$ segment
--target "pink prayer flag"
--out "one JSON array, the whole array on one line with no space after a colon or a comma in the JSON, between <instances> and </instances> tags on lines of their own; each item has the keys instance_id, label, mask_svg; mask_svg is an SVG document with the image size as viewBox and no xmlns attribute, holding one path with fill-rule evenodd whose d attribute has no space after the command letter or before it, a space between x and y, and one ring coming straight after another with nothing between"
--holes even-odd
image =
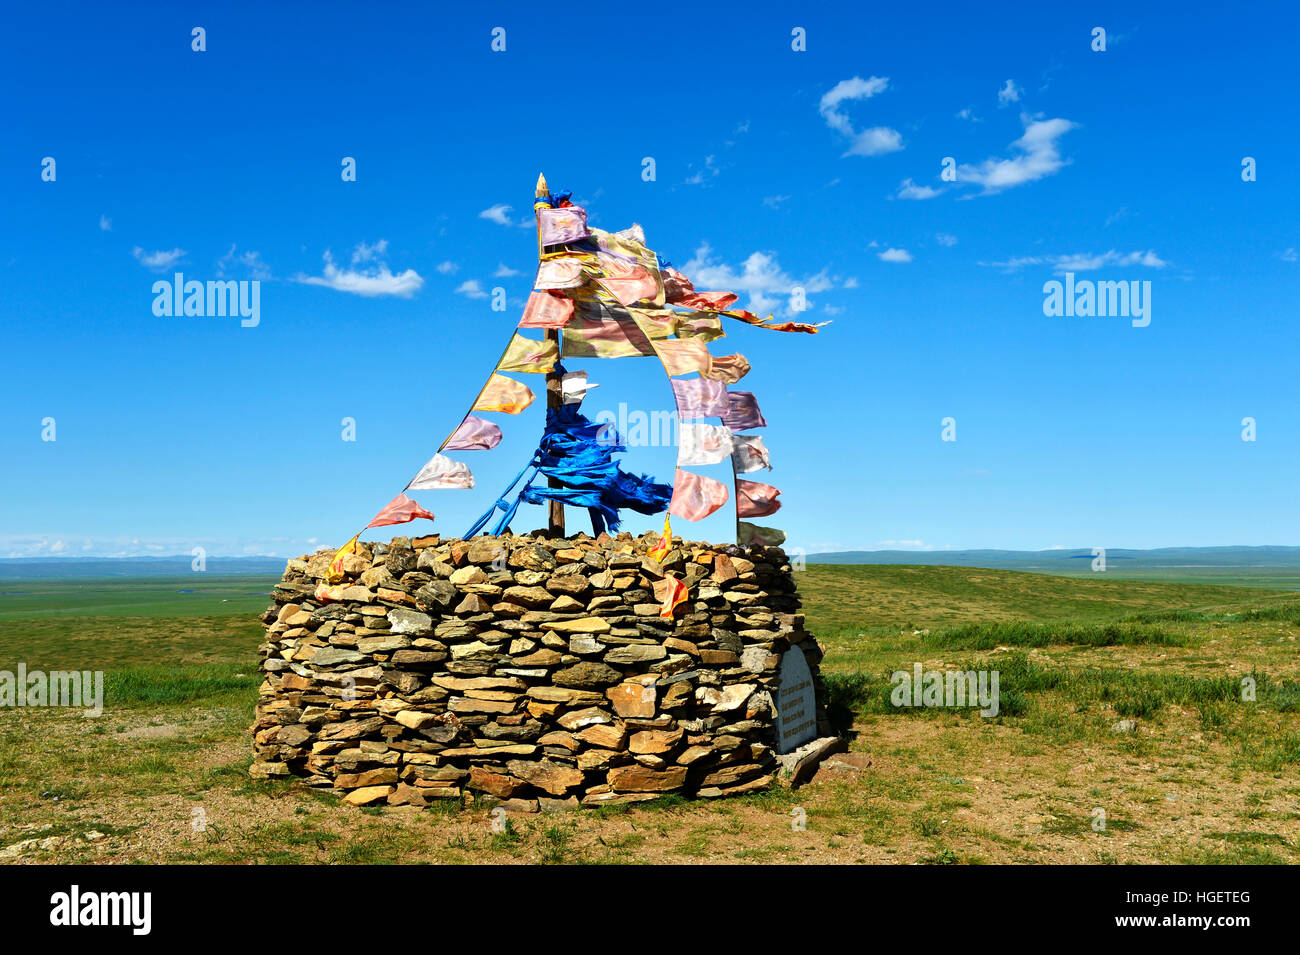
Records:
<instances>
[{"instance_id":1,"label":"pink prayer flag","mask_svg":"<svg viewBox=\"0 0 1300 955\"><path fill-rule=\"evenodd\" d=\"M711 478L680 469L675 472L673 495L669 507L669 513L691 521L698 521L722 507L729 499L728 491L725 485Z\"/></svg>"},{"instance_id":2,"label":"pink prayer flag","mask_svg":"<svg viewBox=\"0 0 1300 955\"><path fill-rule=\"evenodd\" d=\"M724 423L734 431L739 431L766 426L766 422L760 411L755 395L750 392L729 392L728 397L728 409L724 415Z\"/></svg>"},{"instance_id":3,"label":"pink prayer flag","mask_svg":"<svg viewBox=\"0 0 1300 955\"><path fill-rule=\"evenodd\" d=\"M617 257L604 253L597 253L604 275L597 280L624 306L646 299L652 299L657 296L658 286L647 270L639 264L626 262Z\"/></svg>"},{"instance_id":4,"label":"pink prayer flag","mask_svg":"<svg viewBox=\"0 0 1300 955\"><path fill-rule=\"evenodd\" d=\"M449 440L444 450L459 450L492 449L502 441L502 432L499 426L494 423L471 414L467 416Z\"/></svg>"},{"instance_id":5,"label":"pink prayer flag","mask_svg":"<svg viewBox=\"0 0 1300 955\"><path fill-rule=\"evenodd\" d=\"M726 417L729 408L726 387L723 382L703 379L672 379L671 383L674 393L680 419L685 420L693 418L716 417Z\"/></svg>"},{"instance_id":6,"label":"pink prayer flag","mask_svg":"<svg viewBox=\"0 0 1300 955\"><path fill-rule=\"evenodd\" d=\"M545 291L533 291L529 296L519 328L562 328L568 324L574 313L574 301L568 297Z\"/></svg>"},{"instance_id":7,"label":"pink prayer flag","mask_svg":"<svg viewBox=\"0 0 1300 955\"><path fill-rule=\"evenodd\" d=\"M737 517L763 517L774 513L781 508L781 502L777 500L780 490L770 485L755 481L738 480L736 484L737 494Z\"/></svg>"},{"instance_id":8,"label":"pink prayer flag","mask_svg":"<svg viewBox=\"0 0 1300 955\"><path fill-rule=\"evenodd\" d=\"M669 267L660 270L664 282L666 302L676 303L688 295L694 293L694 288L692 282L675 268Z\"/></svg>"},{"instance_id":9,"label":"pink prayer flag","mask_svg":"<svg viewBox=\"0 0 1300 955\"><path fill-rule=\"evenodd\" d=\"M367 526L367 528L400 524L410 522L418 518L435 519L435 515L424 509L416 502L408 497L404 493L400 493L377 514Z\"/></svg>"}]
</instances>

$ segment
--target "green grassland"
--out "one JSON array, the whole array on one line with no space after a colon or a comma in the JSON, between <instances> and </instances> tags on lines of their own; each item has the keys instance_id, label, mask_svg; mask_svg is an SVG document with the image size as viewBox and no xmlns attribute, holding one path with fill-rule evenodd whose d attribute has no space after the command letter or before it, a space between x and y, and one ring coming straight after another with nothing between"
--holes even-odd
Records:
<instances>
[{"instance_id":1,"label":"green grassland","mask_svg":"<svg viewBox=\"0 0 1300 955\"><path fill-rule=\"evenodd\" d=\"M249 727L258 684L259 613L272 580L260 577L0 582L0 667L104 669L106 713L91 720L63 710L14 709L0 714L0 862L695 862L1300 862L1300 595L1286 590L1102 577L1072 577L942 566L812 565L797 575L810 627L822 643L833 711L848 729L859 766L827 766L810 785L711 804L669 799L632 808L513 818L505 831L494 831L487 806L446 804L429 809L352 809L326 794L249 780ZM929 669L997 669L1001 679L1000 714L990 720L964 709L901 709L889 703L890 673L919 662ZM1254 685L1254 700L1242 700L1242 680Z\"/></svg>"}]
</instances>

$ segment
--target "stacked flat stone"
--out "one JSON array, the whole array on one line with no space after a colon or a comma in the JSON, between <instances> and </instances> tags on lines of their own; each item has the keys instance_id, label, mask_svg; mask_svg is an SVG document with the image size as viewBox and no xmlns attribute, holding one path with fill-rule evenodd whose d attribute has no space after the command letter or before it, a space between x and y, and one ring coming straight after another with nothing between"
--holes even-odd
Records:
<instances>
[{"instance_id":1,"label":"stacked flat stone","mask_svg":"<svg viewBox=\"0 0 1300 955\"><path fill-rule=\"evenodd\" d=\"M557 539L510 535L459 540L397 538L386 544L363 544L343 562L345 578L334 602L317 598L333 553L291 559L264 616L266 642L261 646L263 681L253 729L255 777L302 777L308 784L340 790L349 804L426 804L429 799L475 794L527 811L647 800L671 791L706 798L751 792L773 782L777 741L775 706L782 653L803 652L822 701L818 667L822 651L805 627L790 565L781 548L721 546L678 541L660 564L646 553L658 538L622 535ZM661 616L666 576L684 582L688 595L669 619ZM819 733L830 732L819 704Z\"/></svg>"}]
</instances>

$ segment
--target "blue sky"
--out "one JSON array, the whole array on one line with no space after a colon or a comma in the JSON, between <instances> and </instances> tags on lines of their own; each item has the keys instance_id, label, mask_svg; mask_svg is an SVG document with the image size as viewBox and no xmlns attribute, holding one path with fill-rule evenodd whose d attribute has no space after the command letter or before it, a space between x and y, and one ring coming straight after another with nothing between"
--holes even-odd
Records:
<instances>
[{"instance_id":1,"label":"blue sky","mask_svg":"<svg viewBox=\"0 0 1300 955\"><path fill-rule=\"evenodd\" d=\"M612 231L639 221L651 246L706 288L734 288L745 302L789 317L792 286L808 289L806 320L834 320L819 336L782 335L732 323L714 353L744 352L775 469L750 475L782 488L784 509L766 520L804 549L1297 544L1296 472L1300 462L1296 298L1300 270L1293 16L1283 6L1093 5L1080 12L1010 4L993 16L979 8L745 5L743 13L664 3L649 17L626 5L574 8L518 3L451 12L443 5L277 5L267 8L46 5L11 10L1 35L0 282L6 354L0 437L0 556L294 553L343 542L402 487L461 418L513 330L536 263L529 201L538 171L587 207L592 224ZM418 493L444 535L460 535L525 461L542 426L540 400L491 452L459 452L478 477L476 490ZM180 270L189 278L260 280L260 320L154 316L152 284ZM1079 280L1151 282L1149 326L1121 317L1046 317L1043 286L1069 270ZM585 411L672 407L658 364L628 359L581 364L599 384ZM674 448L636 448L623 466L671 479ZM674 522L683 537L730 540L730 507L697 525ZM491 311L491 288L505 288L509 310ZM341 181L342 157L357 160L356 182ZM192 27L206 29L206 52L191 50ZM657 527L661 520L631 515L627 530ZM1256 159L1257 181L1242 181L1243 157ZM953 156L957 182L941 180L942 159ZM945 417L955 418L957 441L940 440ZM491 50L493 27L505 28L506 51ZM1090 49L1097 26L1107 30L1106 52ZM356 419L356 441L342 441L343 418ZM1256 441L1241 440L1245 417L1256 419ZM806 30L806 51L792 50L793 28ZM43 158L55 158L55 181L42 181ZM56 441L42 441L43 419L55 419ZM515 529L544 522L536 507Z\"/></svg>"}]
</instances>

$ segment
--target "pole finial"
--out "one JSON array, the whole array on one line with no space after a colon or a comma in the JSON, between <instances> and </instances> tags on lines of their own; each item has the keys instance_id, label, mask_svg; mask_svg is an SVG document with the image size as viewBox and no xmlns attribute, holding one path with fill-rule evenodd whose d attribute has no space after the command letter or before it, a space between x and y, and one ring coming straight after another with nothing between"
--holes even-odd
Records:
<instances>
[{"instance_id":1,"label":"pole finial","mask_svg":"<svg viewBox=\"0 0 1300 955\"><path fill-rule=\"evenodd\" d=\"M549 188L544 175L539 173L535 193L535 197L539 199L549 197Z\"/></svg>"}]
</instances>

